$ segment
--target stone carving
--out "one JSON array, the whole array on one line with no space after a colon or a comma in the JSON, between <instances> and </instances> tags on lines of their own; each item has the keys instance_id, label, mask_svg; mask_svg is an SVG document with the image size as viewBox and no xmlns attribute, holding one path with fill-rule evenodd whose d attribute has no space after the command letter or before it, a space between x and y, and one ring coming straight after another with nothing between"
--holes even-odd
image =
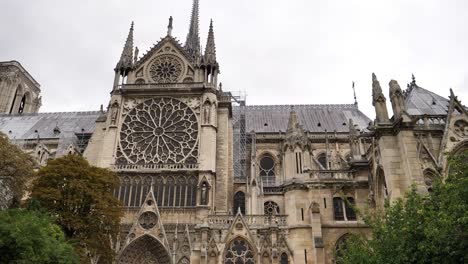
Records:
<instances>
[{"instance_id":1,"label":"stone carving","mask_svg":"<svg viewBox=\"0 0 468 264\"><path fill-rule=\"evenodd\" d=\"M148 230L149 229L153 228L156 224L158 219L156 214L152 212L146 212L142 214L139 219L139 223L141 227Z\"/></svg>"},{"instance_id":2,"label":"stone carving","mask_svg":"<svg viewBox=\"0 0 468 264\"><path fill-rule=\"evenodd\" d=\"M210 124L211 120L211 105L209 101L206 101L203 106L203 112L204 120L204 124Z\"/></svg>"},{"instance_id":3,"label":"stone carving","mask_svg":"<svg viewBox=\"0 0 468 264\"><path fill-rule=\"evenodd\" d=\"M207 205L208 203L208 184L205 182L203 182L201 188L201 205Z\"/></svg>"},{"instance_id":4,"label":"stone carving","mask_svg":"<svg viewBox=\"0 0 468 264\"><path fill-rule=\"evenodd\" d=\"M466 121L462 120L457 120L454 125L454 129L453 130L456 135L461 138L468 137L468 124Z\"/></svg>"},{"instance_id":5,"label":"stone carving","mask_svg":"<svg viewBox=\"0 0 468 264\"><path fill-rule=\"evenodd\" d=\"M152 237L145 235L129 245L122 253L118 261L119 264L138 264L142 263L147 264L167 264L171 263L171 260L167 250L165 248L158 240Z\"/></svg>"},{"instance_id":6,"label":"stone carving","mask_svg":"<svg viewBox=\"0 0 468 264\"><path fill-rule=\"evenodd\" d=\"M188 163L192 164L197 163L198 157L198 124L196 115L187 105L176 99L162 97L147 100L139 104L128 113L123 122L120 136L121 140L120 144L122 153L128 163L135 164Z\"/></svg>"},{"instance_id":7,"label":"stone carving","mask_svg":"<svg viewBox=\"0 0 468 264\"><path fill-rule=\"evenodd\" d=\"M119 108L118 110L119 106L117 102L115 102L111 107L111 113L110 118L111 116L111 125L116 125L116 121L118 116Z\"/></svg>"},{"instance_id":8,"label":"stone carving","mask_svg":"<svg viewBox=\"0 0 468 264\"><path fill-rule=\"evenodd\" d=\"M280 212L279 207L275 202L271 201L268 201L264 203L264 214L269 216L278 215Z\"/></svg>"},{"instance_id":9,"label":"stone carving","mask_svg":"<svg viewBox=\"0 0 468 264\"><path fill-rule=\"evenodd\" d=\"M183 64L180 59L175 56L171 55L163 55L156 58L150 63L149 70L149 76L152 78L154 82L159 83L175 83L179 79L182 74Z\"/></svg>"}]
</instances>

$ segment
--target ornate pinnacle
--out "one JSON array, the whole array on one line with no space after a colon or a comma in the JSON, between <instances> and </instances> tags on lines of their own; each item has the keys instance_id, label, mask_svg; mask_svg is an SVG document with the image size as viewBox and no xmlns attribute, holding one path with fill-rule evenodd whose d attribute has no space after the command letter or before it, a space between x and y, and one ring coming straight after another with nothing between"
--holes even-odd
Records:
<instances>
[{"instance_id":1,"label":"ornate pinnacle","mask_svg":"<svg viewBox=\"0 0 468 264\"><path fill-rule=\"evenodd\" d=\"M372 73L372 85L373 91L372 89L373 102L377 101L379 98L383 98L385 99L384 95L383 95L381 87L379 81L378 81L376 76L375 73Z\"/></svg>"},{"instance_id":2,"label":"ornate pinnacle","mask_svg":"<svg viewBox=\"0 0 468 264\"><path fill-rule=\"evenodd\" d=\"M397 81L396 80L392 80L389 82L390 92L390 96L392 96L397 93L399 93L403 94L403 93Z\"/></svg>"},{"instance_id":3,"label":"ornate pinnacle","mask_svg":"<svg viewBox=\"0 0 468 264\"><path fill-rule=\"evenodd\" d=\"M170 36L172 35L173 24L173 20L172 16L170 16L169 21L167 35Z\"/></svg>"},{"instance_id":4,"label":"ornate pinnacle","mask_svg":"<svg viewBox=\"0 0 468 264\"><path fill-rule=\"evenodd\" d=\"M416 75L412 74L412 80L411 84L414 85L416 85L416 81L415 76Z\"/></svg>"},{"instance_id":5,"label":"ornate pinnacle","mask_svg":"<svg viewBox=\"0 0 468 264\"><path fill-rule=\"evenodd\" d=\"M213 20L210 21L210 26L208 35L206 47L205 52L205 62L208 63L216 63L216 49L214 35L213 24Z\"/></svg>"},{"instance_id":6,"label":"ornate pinnacle","mask_svg":"<svg viewBox=\"0 0 468 264\"><path fill-rule=\"evenodd\" d=\"M119 61L116 66L115 71L119 71L122 75L126 76L133 66L133 38L134 22L132 21L129 33L124 47Z\"/></svg>"},{"instance_id":7,"label":"ornate pinnacle","mask_svg":"<svg viewBox=\"0 0 468 264\"><path fill-rule=\"evenodd\" d=\"M193 0L193 4L190 25L189 32L186 39L185 48L190 55L191 55L193 59L198 57L200 54L200 48L199 27L199 0Z\"/></svg>"},{"instance_id":8,"label":"ornate pinnacle","mask_svg":"<svg viewBox=\"0 0 468 264\"><path fill-rule=\"evenodd\" d=\"M298 128L299 124L297 112L295 110L293 106L291 107L290 116L289 118L287 132L291 132L297 129Z\"/></svg>"}]
</instances>

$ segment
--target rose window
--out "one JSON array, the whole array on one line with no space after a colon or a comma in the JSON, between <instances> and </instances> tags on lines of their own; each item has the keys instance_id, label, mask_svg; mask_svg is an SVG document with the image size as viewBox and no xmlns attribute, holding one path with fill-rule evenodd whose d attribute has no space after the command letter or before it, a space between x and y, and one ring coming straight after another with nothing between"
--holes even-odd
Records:
<instances>
[{"instance_id":1,"label":"rose window","mask_svg":"<svg viewBox=\"0 0 468 264\"><path fill-rule=\"evenodd\" d=\"M178 80L182 73L183 66L181 61L177 57L170 55L164 55L158 57L151 62L149 68L149 74L155 83L174 83Z\"/></svg>"},{"instance_id":2,"label":"rose window","mask_svg":"<svg viewBox=\"0 0 468 264\"><path fill-rule=\"evenodd\" d=\"M224 264L253 264L255 263L254 259L254 255L252 250L246 241L240 238L237 238L233 241L232 241L226 253L225 257Z\"/></svg>"},{"instance_id":3,"label":"rose window","mask_svg":"<svg viewBox=\"0 0 468 264\"><path fill-rule=\"evenodd\" d=\"M197 145L198 137L198 124L196 115L190 107L178 100L171 98L166 98L162 97L147 100L139 104L128 113L123 122L120 135L120 143L119 156L123 156L127 163L134 164L152 164L197 163L198 151Z\"/></svg>"}]
</instances>

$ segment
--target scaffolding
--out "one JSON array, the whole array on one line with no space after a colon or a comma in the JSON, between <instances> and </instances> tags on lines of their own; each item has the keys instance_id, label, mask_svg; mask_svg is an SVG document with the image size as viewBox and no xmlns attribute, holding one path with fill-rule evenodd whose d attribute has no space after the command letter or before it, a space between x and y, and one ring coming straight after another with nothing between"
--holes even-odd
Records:
<instances>
[{"instance_id":1,"label":"scaffolding","mask_svg":"<svg viewBox=\"0 0 468 264\"><path fill-rule=\"evenodd\" d=\"M233 162L234 170L234 178L246 178L247 174L247 161L246 163L247 153L246 149L247 143L246 122L246 94L242 92L231 92L232 112L233 136L233 152L234 158Z\"/></svg>"}]
</instances>

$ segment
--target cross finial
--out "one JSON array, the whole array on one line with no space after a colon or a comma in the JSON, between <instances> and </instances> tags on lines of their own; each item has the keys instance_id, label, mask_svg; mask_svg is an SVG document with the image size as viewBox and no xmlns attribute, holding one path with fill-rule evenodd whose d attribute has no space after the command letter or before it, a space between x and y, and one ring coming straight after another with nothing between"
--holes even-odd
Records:
<instances>
[{"instance_id":1,"label":"cross finial","mask_svg":"<svg viewBox=\"0 0 468 264\"><path fill-rule=\"evenodd\" d=\"M357 106L358 105L356 93L355 88L355 83L356 82L352 81L352 87L354 95L354 104Z\"/></svg>"}]
</instances>

